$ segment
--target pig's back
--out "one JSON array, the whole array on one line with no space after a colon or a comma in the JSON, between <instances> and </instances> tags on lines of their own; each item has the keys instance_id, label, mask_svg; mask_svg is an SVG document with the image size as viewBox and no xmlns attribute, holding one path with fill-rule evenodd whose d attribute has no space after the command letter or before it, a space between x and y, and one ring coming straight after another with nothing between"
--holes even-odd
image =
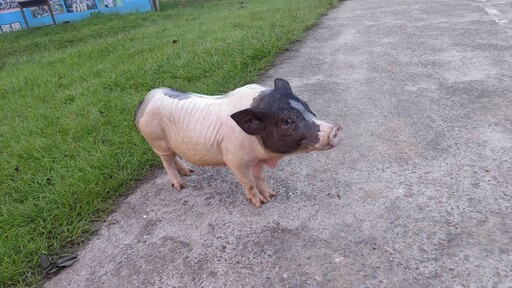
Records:
<instances>
[{"instance_id":1,"label":"pig's back","mask_svg":"<svg viewBox=\"0 0 512 288\"><path fill-rule=\"evenodd\" d=\"M199 94L186 93L167 88L159 88L151 91L140 105L136 114L136 123L139 130L150 143L157 153L169 153L174 152L191 162L198 165L224 165L221 146L226 137L234 137L244 133L229 116L233 113L249 107L255 97L259 94L258 85L247 85L223 96L207 96Z\"/></svg>"}]
</instances>

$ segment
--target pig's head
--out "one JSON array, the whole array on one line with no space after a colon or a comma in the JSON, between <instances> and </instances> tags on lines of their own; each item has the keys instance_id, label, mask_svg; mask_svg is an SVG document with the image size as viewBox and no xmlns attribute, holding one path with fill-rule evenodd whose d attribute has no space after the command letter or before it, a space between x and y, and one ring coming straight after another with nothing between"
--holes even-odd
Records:
<instances>
[{"instance_id":1,"label":"pig's head","mask_svg":"<svg viewBox=\"0 0 512 288\"><path fill-rule=\"evenodd\" d=\"M311 110L308 105L293 93L289 84L286 80L277 78L274 83L275 88L264 91L258 96L254 100L251 107L237 112L230 116L240 127L244 131L248 134L258 137L265 148L272 152L284 154L299 152L307 152L315 150L324 150L329 149L339 144L342 139L342 130L341 126L332 125L323 121L317 119L315 114Z\"/></svg>"}]
</instances>

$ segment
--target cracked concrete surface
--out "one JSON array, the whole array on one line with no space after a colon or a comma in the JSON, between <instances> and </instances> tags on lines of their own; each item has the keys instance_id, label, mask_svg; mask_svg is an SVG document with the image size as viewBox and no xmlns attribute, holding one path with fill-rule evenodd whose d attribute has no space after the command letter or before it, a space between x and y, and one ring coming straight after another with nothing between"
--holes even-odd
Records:
<instances>
[{"instance_id":1,"label":"cracked concrete surface","mask_svg":"<svg viewBox=\"0 0 512 288\"><path fill-rule=\"evenodd\" d=\"M297 95L306 100L320 118L344 125L345 141L333 150L293 156L283 159L274 170L267 170L268 183L279 195L257 210L246 201L241 187L228 169L197 167L193 176L185 178L190 187L179 192L172 190L163 170L159 170L122 202L94 238L80 250L80 261L45 283L44 287L512 287L512 1L458 0L433 1L405 0L347 0L329 12L304 38L276 60L275 64L260 80L269 85L276 76L289 80Z\"/></svg>"}]
</instances>

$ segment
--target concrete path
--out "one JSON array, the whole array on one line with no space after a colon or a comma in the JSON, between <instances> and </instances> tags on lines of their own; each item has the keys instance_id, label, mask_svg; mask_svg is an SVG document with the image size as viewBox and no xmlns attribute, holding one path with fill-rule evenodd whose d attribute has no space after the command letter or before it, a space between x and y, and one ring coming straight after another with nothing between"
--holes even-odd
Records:
<instances>
[{"instance_id":1,"label":"concrete path","mask_svg":"<svg viewBox=\"0 0 512 288\"><path fill-rule=\"evenodd\" d=\"M325 16L306 38L280 57L260 82L271 84L274 77L288 78L298 95L305 99L320 118L344 124L346 140L334 150L295 156L282 160L276 169L267 172L271 186L279 195L272 202L257 210L246 202L242 189L227 168L198 168L193 176L186 178L189 187L179 193L172 190L163 171L159 170L122 203L93 240L80 251L80 261L47 283L44 287L512 287L512 0L389 0L347 0Z\"/></svg>"}]
</instances>

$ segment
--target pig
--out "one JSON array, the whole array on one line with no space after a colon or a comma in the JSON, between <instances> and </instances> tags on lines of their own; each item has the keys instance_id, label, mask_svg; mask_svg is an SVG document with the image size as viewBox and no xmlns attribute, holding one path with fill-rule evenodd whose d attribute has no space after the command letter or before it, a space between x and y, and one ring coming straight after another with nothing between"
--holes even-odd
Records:
<instances>
[{"instance_id":1,"label":"pig","mask_svg":"<svg viewBox=\"0 0 512 288\"><path fill-rule=\"evenodd\" d=\"M168 88L157 88L148 93L135 110L134 120L137 128L162 161L172 186L178 191L187 186L179 175L189 176L194 171L185 165L182 159L199 166L228 166L232 171L244 189L247 198L257 209L263 203L267 203L275 194L265 181L265 166L273 169L284 156L296 153L330 149L338 145L342 139L342 129L340 125L333 125L318 119L306 102L297 97L286 80L276 78L273 89L256 84L249 84L221 96L208 96L199 94L182 92Z\"/></svg>"}]
</instances>

